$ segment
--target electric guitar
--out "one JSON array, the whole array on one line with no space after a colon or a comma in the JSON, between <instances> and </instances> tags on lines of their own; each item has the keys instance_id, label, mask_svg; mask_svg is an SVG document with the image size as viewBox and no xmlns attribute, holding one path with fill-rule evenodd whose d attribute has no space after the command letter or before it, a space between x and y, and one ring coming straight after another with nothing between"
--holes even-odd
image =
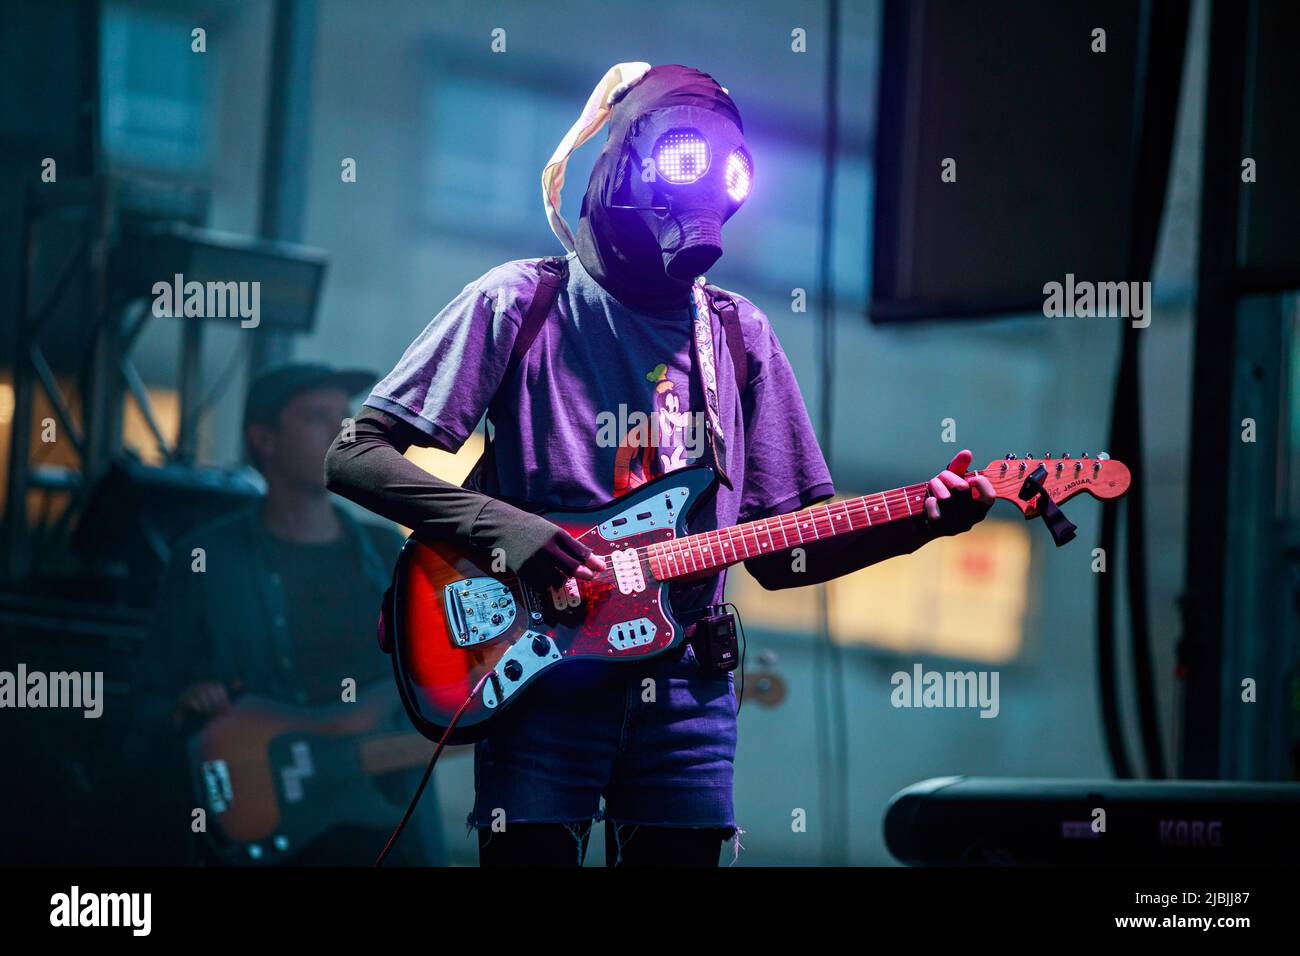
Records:
<instances>
[{"instance_id":1,"label":"electric guitar","mask_svg":"<svg viewBox=\"0 0 1300 956\"><path fill-rule=\"evenodd\" d=\"M240 697L229 709L208 721L188 739L187 748L193 789L206 814L206 845L224 865L257 866L286 861L326 830L344 823L389 830L399 809L372 784L375 776L427 763L434 746L419 733L384 730L394 713L393 697L377 688L360 690L357 702L299 708L252 696Z\"/></svg>"},{"instance_id":2,"label":"electric guitar","mask_svg":"<svg viewBox=\"0 0 1300 956\"><path fill-rule=\"evenodd\" d=\"M673 581L707 576L752 557L785 550L820 539L922 514L929 483L818 505L800 511L697 534L686 533L688 518L716 483L712 469L692 465L653 480L601 507L543 512L544 516L605 557L607 568L590 581L570 578L559 588L535 588L508 572L495 572L490 554L444 542L425 543L409 538L398 559L389 603L385 607L387 639L402 700L415 727L429 739L460 743L479 740L541 674L572 659L638 663L679 648L685 636L668 603L668 585ZM1056 504L1084 491L1100 499L1116 499L1128 489L1131 475L1125 464L1106 458L1017 459L1012 456L966 474L987 476L999 499L1010 500L1029 518L1043 515L1060 544L1074 533Z\"/></svg>"}]
</instances>

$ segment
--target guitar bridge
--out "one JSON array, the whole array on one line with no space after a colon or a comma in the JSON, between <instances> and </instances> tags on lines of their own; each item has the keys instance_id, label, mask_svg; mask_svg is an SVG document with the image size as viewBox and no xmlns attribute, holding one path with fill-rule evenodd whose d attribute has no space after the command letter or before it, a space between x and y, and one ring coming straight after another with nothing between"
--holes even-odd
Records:
<instances>
[{"instance_id":1,"label":"guitar bridge","mask_svg":"<svg viewBox=\"0 0 1300 956\"><path fill-rule=\"evenodd\" d=\"M228 809L233 799L232 785L228 766L225 760L217 759L203 762L199 768L208 805L214 813L223 813Z\"/></svg>"},{"instance_id":2,"label":"guitar bridge","mask_svg":"<svg viewBox=\"0 0 1300 956\"><path fill-rule=\"evenodd\" d=\"M443 590L444 607L451 637L457 646L467 647L491 641L505 632L514 623L517 613L516 601L508 586L493 577L473 577L446 585Z\"/></svg>"}]
</instances>

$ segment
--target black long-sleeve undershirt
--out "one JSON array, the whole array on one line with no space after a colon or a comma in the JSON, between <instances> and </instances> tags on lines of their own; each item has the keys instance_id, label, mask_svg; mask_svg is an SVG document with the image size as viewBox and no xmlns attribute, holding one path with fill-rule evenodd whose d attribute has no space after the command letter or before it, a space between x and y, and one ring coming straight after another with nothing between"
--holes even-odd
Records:
<instances>
[{"instance_id":1,"label":"black long-sleeve undershirt","mask_svg":"<svg viewBox=\"0 0 1300 956\"><path fill-rule=\"evenodd\" d=\"M325 457L326 487L375 513L413 529L417 536L427 540L448 539L483 549L502 548L508 568L546 583L557 583L575 570L591 551L549 521L488 496L438 479L403 456L410 445L425 446L429 440L412 426L382 411L368 407L356 418L354 435L346 441L341 434ZM911 553L933 537L918 517L806 544L802 561L796 561L788 551L748 559L745 566L764 588L772 590L822 583L896 555Z\"/></svg>"},{"instance_id":2,"label":"black long-sleeve undershirt","mask_svg":"<svg viewBox=\"0 0 1300 956\"><path fill-rule=\"evenodd\" d=\"M790 551L766 554L745 561L746 570L766 589L775 590L820 584L895 556L912 553L931 539L919 516L799 545L804 551L803 560L796 562Z\"/></svg>"},{"instance_id":3,"label":"black long-sleeve undershirt","mask_svg":"<svg viewBox=\"0 0 1300 956\"><path fill-rule=\"evenodd\" d=\"M414 428L382 411L368 408L355 419L355 431L349 439L340 434L325 457L326 488L382 516L408 527L422 540L448 539L491 552L499 548L507 567L538 584L558 585L575 572L591 550L551 522L484 494L461 487L435 477L403 456L410 445L427 445L429 441Z\"/></svg>"}]
</instances>

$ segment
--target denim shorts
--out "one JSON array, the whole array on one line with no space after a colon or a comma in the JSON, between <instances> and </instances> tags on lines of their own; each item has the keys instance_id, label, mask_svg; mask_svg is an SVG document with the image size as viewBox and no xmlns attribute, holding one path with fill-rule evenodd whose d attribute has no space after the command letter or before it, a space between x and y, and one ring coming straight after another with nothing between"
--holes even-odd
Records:
<instances>
[{"instance_id":1,"label":"denim shorts","mask_svg":"<svg viewBox=\"0 0 1300 956\"><path fill-rule=\"evenodd\" d=\"M618 824L734 830L733 771L736 746L736 703L732 675L706 677L689 645L679 659L638 665L611 665L598 662L569 662L538 678L521 700L499 718L505 722L475 746L475 803L468 820L470 828L498 827L512 823L576 823L605 818Z\"/></svg>"}]
</instances>

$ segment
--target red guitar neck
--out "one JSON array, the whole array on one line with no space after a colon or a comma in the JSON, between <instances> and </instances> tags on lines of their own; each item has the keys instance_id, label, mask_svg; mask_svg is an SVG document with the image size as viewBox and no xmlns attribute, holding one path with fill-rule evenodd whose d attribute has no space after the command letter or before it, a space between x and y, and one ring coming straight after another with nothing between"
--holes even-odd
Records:
<instances>
[{"instance_id":1,"label":"red guitar neck","mask_svg":"<svg viewBox=\"0 0 1300 956\"><path fill-rule=\"evenodd\" d=\"M646 549L651 572L660 580L691 577L726 567L759 555L783 551L811 542L922 514L928 491L928 483L920 483L880 493L817 505L800 511L653 544ZM968 477L983 473L970 470Z\"/></svg>"}]
</instances>

